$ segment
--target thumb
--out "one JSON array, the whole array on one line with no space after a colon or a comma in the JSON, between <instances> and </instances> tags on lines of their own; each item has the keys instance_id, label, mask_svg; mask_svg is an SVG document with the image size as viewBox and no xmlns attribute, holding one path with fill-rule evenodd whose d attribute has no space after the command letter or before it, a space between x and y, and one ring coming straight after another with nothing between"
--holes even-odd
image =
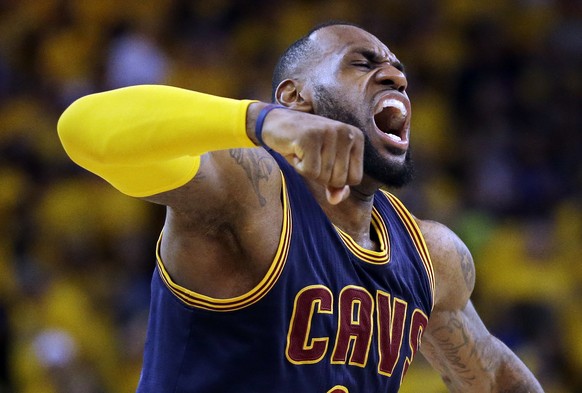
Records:
<instances>
[{"instance_id":1,"label":"thumb","mask_svg":"<svg viewBox=\"0 0 582 393\"><path fill-rule=\"evenodd\" d=\"M345 200L349 196L350 192L350 188L347 184L346 186L339 188L328 186L326 188L326 197L329 203L333 205L336 205Z\"/></svg>"}]
</instances>

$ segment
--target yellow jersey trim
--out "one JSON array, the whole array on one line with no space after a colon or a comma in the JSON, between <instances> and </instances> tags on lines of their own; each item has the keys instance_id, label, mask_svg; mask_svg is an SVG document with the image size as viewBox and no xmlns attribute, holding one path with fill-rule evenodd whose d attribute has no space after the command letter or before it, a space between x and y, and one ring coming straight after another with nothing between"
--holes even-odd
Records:
<instances>
[{"instance_id":1,"label":"yellow jersey trim","mask_svg":"<svg viewBox=\"0 0 582 393\"><path fill-rule=\"evenodd\" d=\"M273 287L278 280L285 266L289 252L292 229L292 223L290 206L285 179L281 173L282 180L283 210L283 223L278 247L274 258L266 274L263 278L255 287L245 294L236 297L223 299L210 297L190 290L179 285L174 282L165 268L160 255L161 234L156 248L157 265L160 276L169 290L181 301L188 306L213 311L225 312L238 310L249 306L255 303L265 296Z\"/></svg>"},{"instance_id":2,"label":"yellow jersey trim","mask_svg":"<svg viewBox=\"0 0 582 393\"><path fill-rule=\"evenodd\" d=\"M379 251L368 250L356 243L351 236L338 227L334 225L335 229L346 246L353 254L363 261L369 263L377 265L381 265L389 263L390 259L390 245L387 227L381 216L374 206L371 216L371 221L372 229L376 232L379 244Z\"/></svg>"},{"instance_id":3,"label":"yellow jersey trim","mask_svg":"<svg viewBox=\"0 0 582 393\"><path fill-rule=\"evenodd\" d=\"M400 217L413 241L422 261L428 277L432 294L432 302L431 311L434 306L435 294L435 277L433 265L428 248L419 227L411 213L406 208L398 198L386 191L380 190L385 194Z\"/></svg>"}]
</instances>

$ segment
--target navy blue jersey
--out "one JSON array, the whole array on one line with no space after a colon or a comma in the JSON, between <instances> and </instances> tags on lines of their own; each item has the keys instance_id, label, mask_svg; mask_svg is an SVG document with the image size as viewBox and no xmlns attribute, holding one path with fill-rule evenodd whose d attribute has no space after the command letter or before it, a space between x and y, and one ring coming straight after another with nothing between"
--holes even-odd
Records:
<instances>
[{"instance_id":1,"label":"navy blue jersey","mask_svg":"<svg viewBox=\"0 0 582 393\"><path fill-rule=\"evenodd\" d=\"M433 305L434 275L426 245L413 218L395 197L383 191L376 192L370 230L381 249L374 251L363 249L329 220L308 189L303 180L281 156L271 151L281 168L283 183L283 225L276 255L264 279L248 293L231 299L217 299L195 293L176 284L168 274L159 255L152 282L151 310L142 372L138 393L216 393L220 392L275 393L348 393L398 392L403 377L418 348Z\"/></svg>"}]
</instances>

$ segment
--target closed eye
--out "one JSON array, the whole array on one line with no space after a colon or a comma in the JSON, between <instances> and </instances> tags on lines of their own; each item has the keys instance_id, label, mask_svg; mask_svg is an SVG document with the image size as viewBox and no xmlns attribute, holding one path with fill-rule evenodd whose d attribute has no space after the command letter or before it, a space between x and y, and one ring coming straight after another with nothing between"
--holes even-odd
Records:
<instances>
[{"instance_id":1,"label":"closed eye","mask_svg":"<svg viewBox=\"0 0 582 393\"><path fill-rule=\"evenodd\" d=\"M376 52L376 51L365 48L356 48L354 51L358 56L352 64L358 67L361 67L369 70L380 64L388 63L395 68L404 74L406 74L405 67L401 62L394 58L387 58Z\"/></svg>"},{"instance_id":2,"label":"closed eye","mask_svg":"<svg viewBox=\"0 0 582 393\"><path fill-rule=\"evenodd\" d=\"M372 68L371 64L369 62L365 61L358 61L360 62L355 62L351 64L357 67L363 68L368 70Z\"/></svg>"}]
</instances>

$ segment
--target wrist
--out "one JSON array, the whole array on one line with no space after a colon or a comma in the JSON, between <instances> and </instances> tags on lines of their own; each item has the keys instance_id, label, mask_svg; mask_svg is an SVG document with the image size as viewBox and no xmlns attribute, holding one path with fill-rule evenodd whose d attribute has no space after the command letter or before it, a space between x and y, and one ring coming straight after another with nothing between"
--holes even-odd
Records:
<instances>
[{"instance_id":1,"label":"wrist","mask_svg":"<svg viewBox=\"0 0 582 393\"><path fill-rule=\"evenodd\" d=\"M262 102L253 102L247 107L246 122L246 133L248 138L257 146L259 146L259 143L255 135L255 127L258 116L262 109L269 104Z\"/></svg>"},{"instance_id":2,"label":"wrist","mask_svg":"<svg viewBox=\"0 0 582 393\"><path fill-rule=\"evenodd\" d=\"M268 114L275 109L289 109L281 104L268 104L260 102L250 104L247 110L246 131L249 138L255 145L260 146L267 147L262 136L264 123Z\"/></svg>"}]
</instances>

